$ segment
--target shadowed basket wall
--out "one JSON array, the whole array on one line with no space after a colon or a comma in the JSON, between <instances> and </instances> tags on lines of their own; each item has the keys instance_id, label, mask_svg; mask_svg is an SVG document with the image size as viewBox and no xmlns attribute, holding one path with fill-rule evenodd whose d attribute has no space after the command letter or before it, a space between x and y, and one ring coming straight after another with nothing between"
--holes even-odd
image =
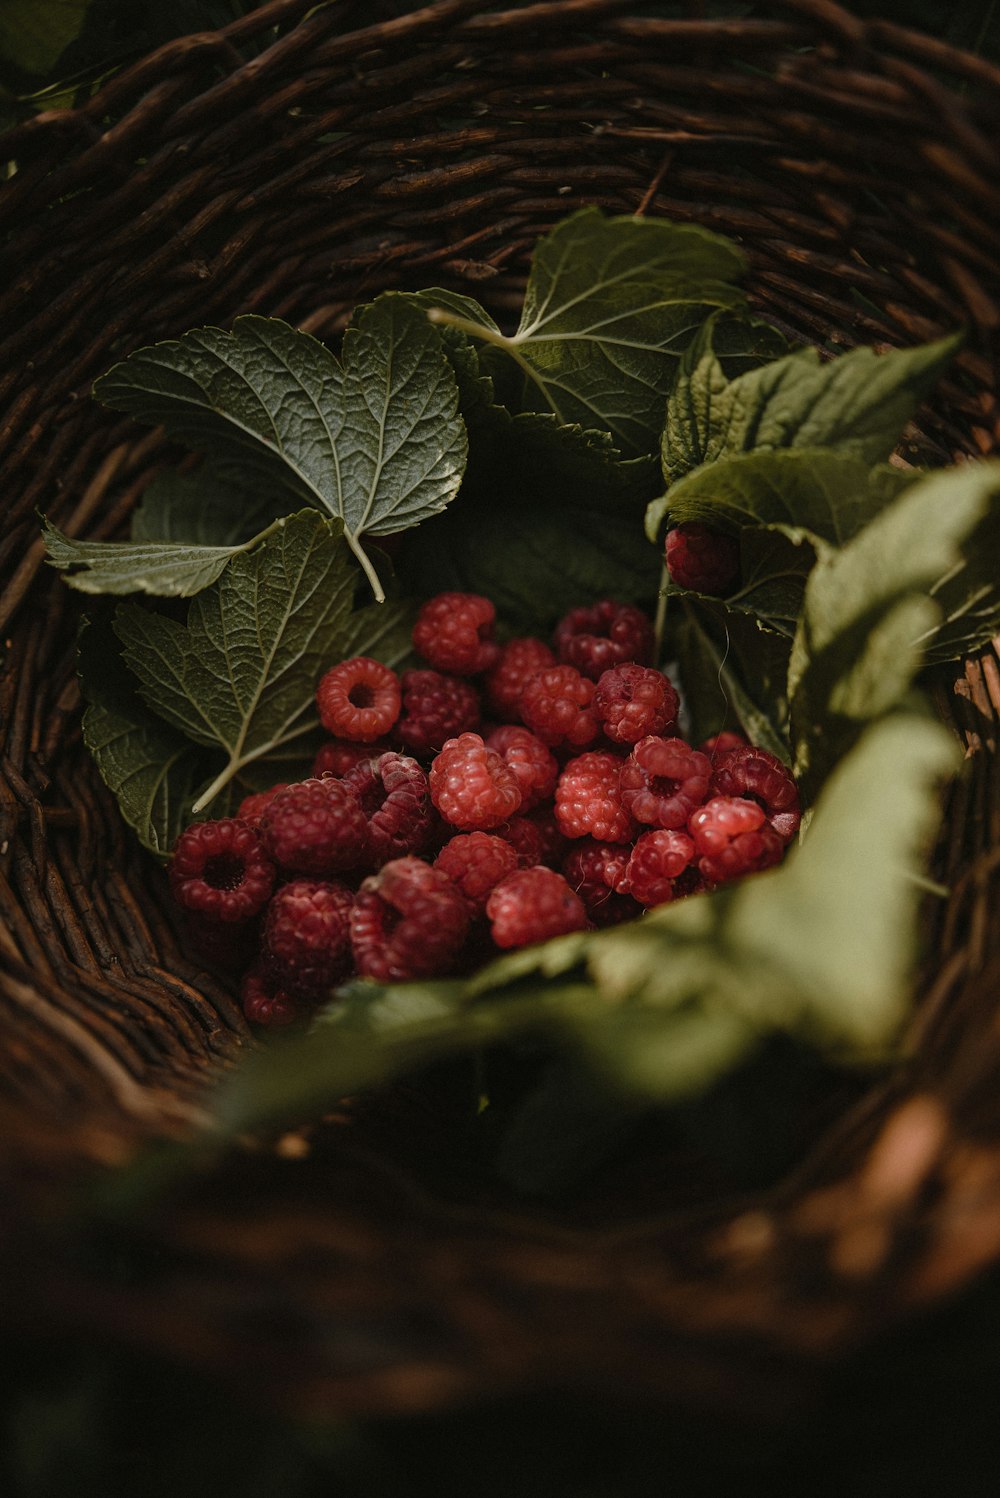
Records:
<instances>
[{"instance_id":1,"label":"shadowed basket wall","mask_svg":"<svg viewBox=\"0 0 1000 1498\"><path fill-rule=\"evenodd\" d=\"M557 1382L644 1392L696 1405L775 1415L807 1395L830 1357L961 1284L1000 1255L1000 1037L997 1033L1000 667L992 650L940 684L939 707L970 747L968 773L952 795L940 871L953 893L928 915L926 964L905 1066L892 1084L875 1089L790 1181L764 1198L650 1217L647 1186L628 1181L584 1223L487 1212L453 1180L445 1199L406 1170L399 1139L447 1154L447 1122L404 1110L327 1134L309 1156L252 1152L191 1183L173 1210L116 1229L147 1269L128 1285L103 1279L89 1256L60 1250L45 1235L69 1182L197 1125L205 1085L253 1043L231 994L178 946L161 873L133 844L81 745L74 645L78 602L43 565L38 512L73 536L117 537L165 448L89 400L91 381L132 348L249 311L278 316L322 335L338 332L355 303L389 287L441 284L471 291L502 320L519 303L533 241L580 204L694 220L737 238L748 254L753 305L795 337L829 347L907 345L964 325L969 337L951 380L904 442L903 455L932 462L995 452L1000 436L996 382L1000 301L1000 71L886 22L862 23L826 0L785 0L733 21L700 19L692 8L580 0L503 7L467 0L408 6L277 0L221 32L180 39L117 74L83 108L37 118L7 135L3 153L17 164L0 191L0 439L4 477L0 802L0 1101L15 1214L5 1251L14 1308L42 1326L93 1325L247 1380L268 1395L323 1410L416 1407L476 1391Z\"/></svg>"}]
</instances>

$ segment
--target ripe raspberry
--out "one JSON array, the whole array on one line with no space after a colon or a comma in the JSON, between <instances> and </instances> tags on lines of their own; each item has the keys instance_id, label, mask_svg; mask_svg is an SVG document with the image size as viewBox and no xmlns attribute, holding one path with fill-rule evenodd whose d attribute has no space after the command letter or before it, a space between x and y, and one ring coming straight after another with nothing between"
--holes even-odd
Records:
<instances>
[{"instance_id":1,"label":"ripe raspberry","mask_svg":"<svg viewBox=\"0 0 1000 1498\"><path fill-rule=\"evenodd\" d=\"M732 537L699 522L689 522L678 525L667 533L665 548L665 561L672 582L679 586L714 596L722 596L731 591L739 576L740 555L738 542Z\"/></svg>"},{"instance_id":2,"label":"ripe raspberry","mask_svg":"<svg viewBox=\"0 0 1000 1498\"><path fill-rule=\"evenodd\" d=\"M736 748L746 747L748 742L741 734L731 731L723 731L710 737L698 746L700 752L706 755L713 764L713 768L719 764L724 756Z\"/></svg>"},{"instance_id":3,"label":"ripe raspberry","mask_svg":"<svg viewBox=\"0 0 1000 1498\"><path fill-rule=\"evenodd\" d=\"M638 902L647 907L666 903L675 898L677 880L691 864L695 856L695 843L688 833L675 829L650 831L639 837L632 850L626 873L627 887Z\"/></svg>"},{"instance_id":4,"label":"ripe raspberry","mask_svg":"<svg viewBox=\"0 0 1000 1498\"><path fill-rule=\"evenodd\" d=\"M631 744L648 735L658 735L675 728L679 703L678 695L668 678L659 671L633 663L626 663L606 670L598 681L594 701L595 708L606 736L616 743Z\"/></svg>"},{"instance_id":5,"label":"ripe raspberry","mask_svg":"<svg viewBox=\"0 0 1000 1498\"><path fill-rule=\"evenodd\" d=\"M409 670L402 676L403 707L402 714L396 726L397 737L411 755L428 758L439 752L448 739L478 728L481 715L479 696L471 683L461 677L446 674L433 670Z\"/></svg>"},{"instance_id":6,"label":"ripe raspberry","mask_svg":"<svg viewBox=\"0 0 1000 1498\"><path fill-rule=\"evenodd\" d=\"M509 844L515 853L518 867L524 868L545 862L543 836L535 820L528 816L516 816L496 827L496 834Z\"/></svg>"},{"instance_id":7,"label":"ripe raspberry","mask_svg":"<svg viewBox=\"0 0 1000 1498\"><path fill-rule=\"evenodd\" d=\"M435 858L433 866L448 876L460 890L477 913L484 909L489 893L498 882L517 868L517 856L513 847L499 836L479 831L466 834L460 834L450 839Z\"/></svg>"},{"instance_id":8,"label":"ripe raspberry","mask_svg":"<svg viewBox=\"0 0 1000 1498\"><path fill-rule=\"evenodd\" d=\"M390 860L424 850L430 829L432 812L427 774L413 758L390 751L375 759L366 759L347 772L340 783L356 798L367 821L367 844L366 863L375 868Z\"/></svg>"},{"instance_id":9,"label":"ripe raspberry","mask_svg":"<svg viewBox=\"0 0 1000 1498\"><path fill-rule=\"evenodd\" d=\"M375 758L392 748L386 740L377 740L368 744L333 738L322 745L316 755L312 769L312 777L317 779L327 774L339 779L356 765L370 758Z\"/></svg>"},{"instance_id":10,"label":"ripe raspberry","mask_svg":"<svg viewBox=\"0 0 1000 1498\"><path fill-rule=\"evenodd\" d=\"M487 901L486 912L491 922L493 941L503 949L525 946L587 927L587 915L583 902L559 873L542 865L515 871L496 886Z\"/></svg>"},{"instance_id":11,"label":"ripe raspberry","mask_svg":"<svg viewBox=\"0 0 1000 1498\"><path fill-rule=\"evenodd\" d=\"M529 730L517 725L503 725L488 734L485 740L487 747L499 753L517 780L522 799L520 809L522 813L550 798L554 789L559 771L558 763L544 743Z\"/></svg>"},{"instance_id":12,"label":"ripe raspberry","mask_svg":"<svg viewBox=\"0 0 1000 1498\"><path fill-rule=\"evenodd\" d=\"M616 665L631 662L647 665L652 661L654 648L654 631L650 619L638 608L603 599L591 607L580 607L569 612L556 628L554 642L559 661L573 666L588 678L597 681L604 671Z\"/></svg>"},{"instance_id":13,"label":"ripe raspberry","mask_svg":"<svg viewBox=\"0 0 1000 1498\"><path fill-rule=\"evenodd\" d=\"M758 803L763 807L770 825L784 844L788 844L797 832L801 818L797 787L791 773L776 756L761 748L748 745L733 751L716 763L711 786L713 794L729 797L741 797Z\"/></svg>"},{"instance_id":14,"label":"ripe raspberry","mask_svg":"<svg viewBox=\"0 0 1000 1498\"><path fill-rule=\"evenodd\" d=\"M521 692L520 709L524 724L546 744L552 747L565 744L582 749L595 742L600 733L600 723L593 705L595 684L570 665L557 665L538 672L527 681Z\"/></svg>"},{"instance_id":15,"label":"ripe raspberry","mask_svg":"<svg viewBox=\"0 0 1000 1498\"><path fill-rule=\"evenodd\" d=\"M270 1028L280 1028L292 1023L300 1016L300 1005L295 998L275 986L260 967L256 966L247 972L241 986L241 1000L245 1017L253 1023Z\"/></svg>"},{"instance_id":16,"label":"ripe raspberry","mask_svg":"<svg viewBox=\"0 0 1000 1498\"><path fill-rule=\"evenodd\" d=\"M365 858L368 840L368 824L358 800L340 779L326 777L309 779L289 786L274 797L261 819L260 830L265 849L285 873L322 878L335 873L359 867Z\"/></svg>"},{"instance_id":17,"label":"ripe raspberry","mask_svg":"<svg viewBox=\"0 0 1000 1498\"><path fill-rule=\"evenodd\" d=\"M271 899L265 921L262 944L262 962L275 987L295 997L316 1000L346 977L352 966L349 923L353 897L349 889L340 883L296 880L282 886Z\"/></svg>"},{"instance_id":18,"label":"ripe raspberry","mask_svg":"<svg viewBox=\"0 0 1000 1498\"><path fill-rule=\"evenodd\" d=\"M631 851L624 846L598 842L588 838L572 846L563 862L562 872L570 886L581 898L591 921L601 927L613 925L635 918L642 913L641 907L626 891L625 874Z\"/></svg>"},{"instance_id":19,"label":"ripe raspberry","mask_svg":"<svg viewBox=\"0 0 1000 1498\"><path fill-rule=\"evenodd\" d=\"M651 736L640 741L621 766L620 775L621 803L636 821L659 828L684 828L690 813L706 798L711 777L711 765L707 758L679 738L662 738Z\"/></svg>"},{"instance_id":20,"label":"ripe raspberry","mask_svg":"<svg viewBox=\"0 0 1000 1498\"><path fill-rule=\"evenodd\" d=\"M317 707L323 728L332 735L356 742L371 743L390 731L399 715L401 704L400 680L390 668L369 657L356 657L343 662L327 671L322 678L316 692Z\"/></svg>"},{"instance_id":21,"label":"ripe raspberry","mask_svg":"<svg viewBox=\"0 0 1000 1498\"><path fill-rule=\"evenodd\" d=\"M540 838L540 852L535 862L546 864L558 869L569 847L569 841L559 826L555 815L554 804L532 809L524 820L536 828Z\"/></svg>"},{"instance_id":22,"label":"ripe raspberry","mask_svg":"<svg viewBox=\"0 0 1000 1498\"><path fill-rule=\"evenodd\" d=\"M466 733L448 741L432 763L429 776L431 797L435 806L448 823L463 830L488 830L507 820L520 807L520 792L515 776L497 752L487 748L479 734Z\"/></svg>"},{"instance_id":23,"label":"ripe raspberry","mask_svg":"<svg viewBox=\"0 0 1000 1498\"><path fill-rule=\"evenodd\" d=\"M441 871L415 857L407 857L387 863L379 873L363 881L351 913L351 941L358 974L384 982L441 976L455 967L469 928L468 904L460 889Z\"/></svg>"},{"instance_id":24,"label":"ripe raspberry","mask_svg":"<svg viewBox=\"0 0 1000 1498\"><path fill-rule=\"evenodd\" d=\"M569 838L590 836L602 842L623 843L631 841L636 832L635 822L623 805L619 787L621 761L610 752L592 751L571 759L562 771L557 784L555 798L555 816L561 831Z\"/></svg>"},{"instance_id":25,"label":"ripe raspberry","mask_svg":"<svg viewBox=\"0 0 1000 1498\"><path fill-rule=\"evenodd\" d=\"M185 909L215 920L234 923L247 921L261 912L269 899L275 883L276 870L257 830L239 817L192 823L176 838L168 869L170 886L175 899Z\"/></svg>"},{"instance_id":26,"label":"ripe raspberry","mask_svg":"<svg viewBox=\"0 0 1000 1498\"><path fill-rule=\"evenodd\" d=\"M539 671L556 663L556 656L542 640L532 637L523 637L512 640L502 648L498 663L485 677L483 682L484 700L490 711L502 722L520 722L520 694L526 682Z\"/></svg>"},{"instance_id":27,"label":"ripe raspberry","mask_svg":"<svg viewBox=\"0 0 1000 1498\"><path fill-rule=\"evenodd\" d=\"M237 818L248 823L253 826L257 826L264 811L278 792L286 788L287 783L278 783L266 790L248 795L241 802L236 814Z\"/></svg>"},{"instance_id":28,"label":"ripe raspberry","mask_svg":"<svg viewBox=\"0 0 1000 1498\"><path fill-rule=\"evenodd\" d=\"M500 648L493 639L496 609L490 600L479 595L457 592L438 594L421 607L411 635L414 648L435 670L466 676L493 669L500 657Z\"/></svg>"},{"instance_id":29,"label":"ripe raspberry","mask_svg":"<svg viewBox=\"0 0 1000 1498\"><path fill-rule=\"evenodd\" d=\"M711 799L691 815L689 827L698 856L698 867L708 884L717 885L771 867L781 860L784 848L781 838L768 822L764 808L755 801L720 795Z\"/></svg>"}]
</instances>

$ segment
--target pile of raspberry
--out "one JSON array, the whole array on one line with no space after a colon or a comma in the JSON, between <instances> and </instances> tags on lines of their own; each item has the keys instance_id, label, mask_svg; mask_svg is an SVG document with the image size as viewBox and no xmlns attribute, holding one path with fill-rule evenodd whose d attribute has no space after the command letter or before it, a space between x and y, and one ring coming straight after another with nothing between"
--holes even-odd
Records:
<instances>
[{"instance_id":1,"label":"pile of raspberry","mask_svg":"<svg viewBox=\"0 0 1000 1498\"><path fill-rule=\"evenodd\" d=\"M641 609L607 600L573 610L559 623L551 644L531 636L496 642L494 605L482 596L445 592L422 606L413 631L413 648L427 665L398 674L368 656L349 659L327 670L316 691L319 718L330 739L320 748L309 778L246 797L234 817L192 824L177 839L169 866L170 884L201 950L242 970L242 1001L250 1021L277 1027L307 1014L351 975L390 982L468 973L498 953L571 932L633 920L647 909L778 864L800 823L799 801L792 775L773 755L728 732L694 748L677 734L678 694L666 675L653 666L654 628Z\"/></svg>"}]
</instances>

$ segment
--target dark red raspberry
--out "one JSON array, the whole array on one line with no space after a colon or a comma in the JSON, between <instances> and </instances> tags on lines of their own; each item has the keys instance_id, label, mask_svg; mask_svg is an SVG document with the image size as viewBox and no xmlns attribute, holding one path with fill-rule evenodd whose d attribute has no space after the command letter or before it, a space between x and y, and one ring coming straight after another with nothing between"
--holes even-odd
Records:
<instances>
[{"instance_id":1,"label":"dark red raspberry","mask_svg":"<svg viewBox=\"0 0 1000 1498\"><path fill-rule=\"evenodd\" d=\"M713 596L722 596L731 591L739 576L740 555L738 542L732 537L699 522L689 522L678 525L666 534L665 561L672 582L679 586Z\"/></svg>"},{"instance_id":2,"label":"dark red raspberry","mask_svg":"<svg viewBox=\"0 0 1000 1498\"><path fill-rule=\"evenodd\" d=\"M488 830L507 820L519 809L521 797L516 778L499 754L488 748L479 734L465 733L447 742L431 764L429 777L431 797L435 806L448 823L464 830Z\"/></svg>"},{"instance_id":3,"label":"dark red raspberry","mask_svg":"<svg viewBox=\"0 0 1000 1498\"><path fill-rule=\"evenodd\" d=\"M516 816L497 826L496 833L511 846L515 853L518 867L529 867L545 862L543 836L534 818L529 816Z\"/></svg>"},{"instance_id":4,"label":"dark red raspberry","mask_svg":"<svg viewBox=\"0 0 1000 1498\"><path fill-rule=\"evenodd\" d=\"M797 832L801 819L798 791L792 774L778 758L764 749L749 745L734 750L716 763L711 788L713 794L729 797L741 797L755 802L763 807L770 825L784 844L788 844Z\"/></svg>"},{"instance_id":5,"label":"dark red raspberry","mask_svg":"<svg viewBox=\"0 0 1000 1498\"><path fill-rule=\"evenodd\" d=\"M368 841L368 824L357 797L339 779L325 777L310 779L291 785L274 797L262 818L260 828L265 849L285 873L320 878L360 867L365 859Z\"/></svg>"},{"instance_id":6,"label":"dark red raspberry","mask_svg":"<svg viewBox=\"0 0 1000 1498\"><path fill-rule=\"evenodd\" d=\"M652 736L640 741L620 768L620 792L623 806L636 821L659 828L683 828L691 812L705 800L711 778L711 766L708 759L680 738L661 738Z\"/></svg>"},{"instance_id":7,"label":"dark red raspberry","mask_svg":"<svg viewBox=\"0 0 1000 1498\"><path fill-rule=\"evenodd\" d=\"M625 663L603 672L597 684L594 705L605 734L613 742L632 745L648 735L662 735L675 727L679 705L678 695L668 678L660 671L633 663Z\"/></svg>"},{"instance_id":8,"label":"dark red raspberry","mask_svg":"<svg viewBox=\"0 0 1000 1498\"><path fill-rule=\"evenodd\" d=\"M353 903L352 892L340 883L296 880L282 886L271 899L265 921L262 944L262 963L276 987L293 996L311 1000L320 999L351 972L350 913Z\"/></svg>"},{"instance_id":9,"label":"dark red raspberry","mask_svg":"<svg viewBox=\"0 0 1000 1498\"><path fill-rule=\"evenodd\" d=\"M321 679L316 694L317 707L323 728L332 735L352 741L371 743L388 733L398 718L401 705L401 690L398 676L389 667L369 657L354 657L329 669Z\"/></svg>"},{"instance_id":10,"label":"dark red raspberry","mask_svg":"<svg viewBox=\"0 0 1000 1498\"><path fill-rule=\"evenodd\" d=\"M239 817L192 823L176 838L168 868L169 883L174 897L181 906L204 917L224 922L245 922L261 912L272 894L276 876L274 863L255 828Z\"/></svg>"},{"instance_id":11,"label":"dark red raspberry","mask_svg":"<svg viewBox=\"0 0 1000 1498\"><path fill-rule=\"evenodd\" d=\"M243 799L236 813L237 818L247 822L254 826L258 825L265 810L278 792L285 789L288 783L279 783L266 790L250 794Z\"/></svg>"},{"instance_id":12,"label":"dark red raspberry","mask_svg":"<svg viewBox=\"0 0 1000 1498\"><path fill-rule=\"evenodd\" d=\"M713 764L713 768L721 762L722 758L734 749L746 747L748 742L741 734L731 731L723 731L710 737L698 746L700 752L706 755Z\"/></svg>"},{"instance_id":13,"label":"dark red raspberry","mask_svg":"<svg viewBox=\"0 0 1000 1498\"><path fill-rule=\"evenodd\" d=\"M677 829L649 831L638 838L631 852L626 873L626 884L635 899L643 906L647 907L666 903L675 898L677 880L692 863L695 856L695 843L688 833Z\"/></svg>"},{"instance_id":14,"label":"dark red raspberry","mask_svg":"<svg viewBox=\"0 0 1000 1498\"><path fill-rule=\"evenodd\" d=\"M313 779L326 775L331 775L339 779L356 765L370 758L375 758L391 749L391 745L385 740L363 743L334 738L323 744L317 753L312 770Z\"/></svg>"},{"instance_id":15,"label":"dark red raspberry","mask_svg":"<svg viewBox=\"0 0 1000 1498\"><path fill-rule=\"evenodd\" d=\"M713 798L692 813L688 825L698 856L698 868L709 885L718 885L773 866L781 860L785 848L781 838L768 823L764 808L752 800L723 796Z\"/></svg>"},{"instance_id":16,"label":"dark red raspberry","mask_svg":"<svg viewBox=\"0 0 1000 1498\"><path fill-rule=\"evenodd\" d=\"M241 988L241 998L244 1015L251 1022L269 1028L280 1028L293 1023L300 1016L300 1004L294 997L276 987L269 977L256 965L244 977Z\"/></svg>"},{"instance_id":17,"label":"dark red raspberry","mask_svg":"<svg viewBox=\"0 0 1000 1498\"><path fill-rule=\"evenodd\" d=\"M524 820L534 825L540 837L540 852L535 862L546 864L558 869L569 847L569 841L559 826L555 814L554 804L537 807L529 812Z\"/></svg>"},{"instance_id":18,"label":"dark red raspberry","mask_svg":"<svg viewBox=\"0 0 1000 1498\"><path fill-rule=\"evenodd\" d=\"M491 712L502 722L520 722L520 696L525 683L539 671L557 663L552 650L542 641L534 637L520 637L502 647L498 664L484 677L483 686L485 703Z\"/></svg>"},{"instance_id":19,"label":"dark red raspberry","mask_svg":"<svg viewBox=\"0 0 1000 1498\"><path fill-rule=\"evenodd\" d=\"M612 752L592 751L571 759L562 771L557 784L555 798L555 816L561 831L569 838L592 837L600 841L614 843L629 843L636 833L635 821L623 805L619 787L621 762Z\"/></svg>"},{"instance_id":20,"label":"dark red raspberry","mask_svg":"<svg viewBox=\"0 0 1000 1498\"><path fill-rule=\"evenodd\" d=\"M586 928L588 923L585 905L561 874L543 865L515 871L496 886L487 901L486 912L490 920L494 943L504 949L520 947Z\"/></svg>"},{"instance_id":21,"label":"dark red raspberry","mask_svg":"<svg viewBox=\"0 0 1000 1498\"><path fill-rule=\"evenodd\" d=\"M616 665L631 662L646 665L651 663L654 650L654 633L651 621L639 608L605 599L590 607L580 607L569 612L557 626L554 641L559 661L573 666L583 674L596 682L603 672Z\"/></svg>"},{"instance_id":22,"label":"dark red raspberry","mask_svg":"<svg viewBox=\"0 0 1000 1498\"><path fill-rule=\"evenodd\" d=\"M595 684L570 665L557 665L538 672L528 680L522 690L520 701L521 716L525 725L550 747L566 744L576 748L586 748L600 736L600 723L593 705Z\"/></svg>"},{"instance_id":23,"label":"dark red raspberry","mask_svg":"<svg viewBox=\"0 0 1000 1498\"><path fill-rule=\"evenodd\" d=\"M415 650L436 670L466 676L493 669L499 659L500 648L493 639L495 608L490 599L470 593L450 592L437 595L421 607L412 631L412 642Z\"/></svg>"},{"instance_id":24,"label":"dark red raspberry","mask_svg":"<svg viewBox=\"0 0 1000 1498\"><path fill-rule=\"evenodd\" d=\"M460 834L450 839L435 857L433 866L445 873L459 889L478 913L484 909L488 895L498 882L517 868L517 856L513 847L499 836L479 831L466 834Z\"/></svg>"},{"instance_id":25,"label":"dark red raspberry","mask_svg":"<svg viewBox=\"0 0 1000 1498\"><path fill-rule=\"evenodd\" d=\"M390 751L374 759L366 759L347 772L340 783L357 798L367 822L367 851L365 857L369 866L376 867L390 860L425 850L433 816L427 775L414 758Z\"/></svg>"},{"instance_id":26,"label":"dark red raspberry","mask_svg":"<svg viewBox=\"0 0 1000 1498\"><path fill-rule=\"evenodd\" d=\"M500 754L517 780L522 799L520 809L522 813L551 798L559 772L559 766L554 756L543 742L528 729L517 725L503 725L489 733L485 740L487 746Z\"/></svg>"},{"instance_id":27,"label":"dark red raspberry","mask_svg":"<svg viewBox=\"0 0 1000 1498\"><path fill-rule=\"evenodd\" d=\"M429 669L407 671L402 676L403 709L396 727L397 737L408 752L418 757L428 758L437 753L448 739L479 728L481 713L479 696L472 684L464 678Z\"/></svg>"},{"instance_id":28,"label":"dark red raspberry","mask_svg":"<svg viewBox=\"0 0 1000 1498\"><path fill-rule=\"evenodd\" d=\"M351 941L358 974L384 983L443 975L456 967L469 927L468 900L444 872L412 856L387 863L379 873L363 881L351 912Z\"/></svg>"},{"instance_id":29,"label":"dark red raspberry","mask_svg":"<svg viewBox=\"0 0 1000 1498\"><path fill-rule=\"evenodd\" d=\"M570 886L582 899L590 919L599 927L614 925L638 917L642 911L638 903L626 893L625 874L631 851L621 845L598 842L588 838L573 845L563 861L562 872Z\"/></svg>"}]
</instances>

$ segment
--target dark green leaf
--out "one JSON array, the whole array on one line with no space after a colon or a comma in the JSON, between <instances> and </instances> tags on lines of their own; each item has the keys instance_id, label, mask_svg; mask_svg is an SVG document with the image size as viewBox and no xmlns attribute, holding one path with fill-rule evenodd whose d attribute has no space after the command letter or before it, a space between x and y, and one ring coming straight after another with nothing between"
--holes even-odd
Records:
<instances>
[{"instance_id":1,"label":"dark green leaf","mask_svg":"<svg viewBox=\"0 0 1000 1498\"><path fill-rule=\"evenodd\" d=\"M789 756L786 680L790 646L785 637L761 629L749 615L729 611L721 601L687 595L673 597L668 606L668 653L677 657L685 702L690 715L692 741L698 742L723 729L742 730L751 741L787 762Z\"/></svg>"},{"instance_id":2,"label":"dark green leaf","mask_svg":"<svg viewBox=\"0 0 1000 1498\"><path fill-rule=\"evenodd\" d=\"M0 10L0 58L25 73L40 76L48 74L66 48L80 32L91 0L3 0Z\"/></svg>"},{"instance_id":3,"label":"dark green leaf","mask_svg":"<svg viewBox=\"0 0 1000 1498\"><path fill-rule=\"evenodd\" d=\"M50 563L64 573L64 580L77 590L89 593L122 595L140 592L152 595L190 597L216 581L232 558L259 542L262 536L240 546L201 546L176 543L140 542L109 543L72 540L46 522L43 533Z\"/></svg>"},{"instance_id":4,"label":"dark green leaf","mask_svg":"<svg viewBox=\"0 0 1000 1498\"><path fill-rule=\"evenodd\" d=\"M167 542L198 546L236 546L248 541L288 510L287 496L275 496L229 482L204 464L193 475L169 471L159 475L146 489L132 517L131 540L135 543Z\"/></svg>"}]
</instances>

